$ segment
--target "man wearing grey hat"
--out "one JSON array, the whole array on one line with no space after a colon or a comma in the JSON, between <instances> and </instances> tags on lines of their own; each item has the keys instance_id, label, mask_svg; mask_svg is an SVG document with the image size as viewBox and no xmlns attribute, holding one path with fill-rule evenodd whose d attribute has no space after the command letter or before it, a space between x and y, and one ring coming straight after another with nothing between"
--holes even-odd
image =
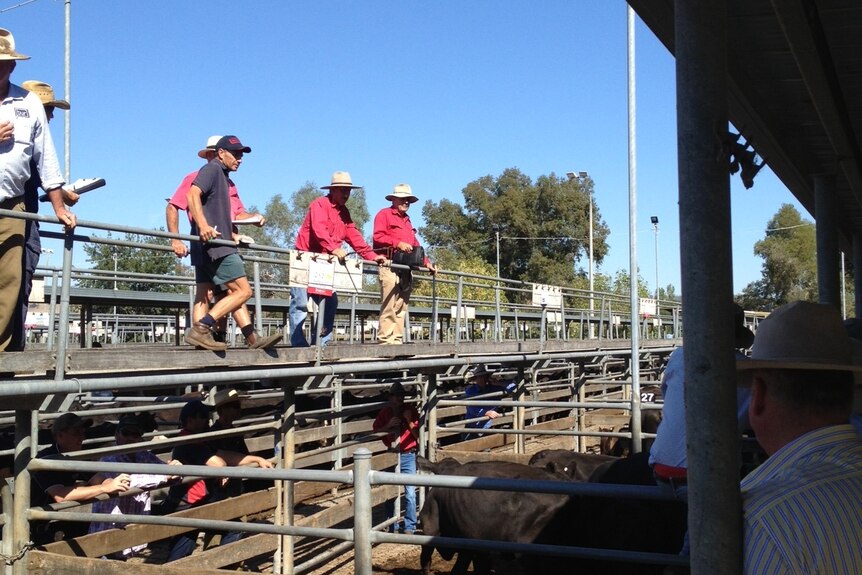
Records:
<instances>
[{"instance_id":1,"label":"man wearing grey hat","mask_svg":"<svg viewBox=\"0 0 862 575\"><path fill-rule=\"evenodd\" d=\"M385 197L391 202L391 206L383 209L375 216L373 232L373 247L376 253L392 260L397 253L411 253L420 246L416 236L416 231L407 213L410 205L418 200L407 183L400 183L395 186L392 193ZM380 266L378 270L381 293L378 340L382 344L402 344L404 328L412 287L412 274L410 270L401 269L394 271L390 267ZM421 263L434 275L437 268L425 257Z\"/></svg>"},{"instance_id":2,"label":"man wearing grey hat","mask_svg":"<svg viewBox=\"0 0 862 575\"><path fill-rule=\"evenodd\" d=\"M742 480L744 568L746 574L799 573L861 573L862 567L862 441L849 423L853 400L854 372L861 368L852 363L852 345L843 328L840 315L833 305L795 302L780 307L759 324L749 359L738 361L739 383L751 389L749 420L759 442L770 458Z\"/></svg>"},{"instance_id":3,"label":"man wearing grey hat","mask_svg":"<svg viewBox=\"0 0 862 575\"><path fill-rule=\"evenodd\" d=\"M59 221L70 232L76 225L75 216L64 205L62 190L64 182L42 102L38 97L19 86L11 83L10 78L18 60L25 60L30 58L17 52L13 35L8 30L0 28L0 208L21 212L25 211L25 185L33 173L33 164ZM12 319L16 313L23 272L25 219L0 217L0 351L5 351L11 341Z\"/></svg>"}]
</instances>

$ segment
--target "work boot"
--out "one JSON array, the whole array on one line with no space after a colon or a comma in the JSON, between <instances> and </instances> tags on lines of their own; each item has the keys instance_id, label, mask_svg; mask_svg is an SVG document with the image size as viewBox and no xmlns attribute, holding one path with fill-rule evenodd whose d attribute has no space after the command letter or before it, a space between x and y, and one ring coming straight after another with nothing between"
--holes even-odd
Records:
<instances>
[{"instance_id":1,"label":"work boot","mask_svg":"<svg viewBox=\"0 0 862 575\"><path fill-rule=\"evenodd\" d=\"M283 333L279 330L273 334L266 336L262 336L255 331L248 337L246 339L247 344L250 349L263 349L272 347L281 342L283 338Z\"/></svg>"},{"instance_id":2,"label":"work boot","mask_svg":"<svg viewBox=\"0 0 862 575\"><path fill-rule=\"evenodd\" d=\"M196 347L213 351L223 351L227 349L227 344L222 342L217 342L213 337L213 332L205 325L198 323L187 331L185 337L185 343Z\"/></svg>"}]
</instances>

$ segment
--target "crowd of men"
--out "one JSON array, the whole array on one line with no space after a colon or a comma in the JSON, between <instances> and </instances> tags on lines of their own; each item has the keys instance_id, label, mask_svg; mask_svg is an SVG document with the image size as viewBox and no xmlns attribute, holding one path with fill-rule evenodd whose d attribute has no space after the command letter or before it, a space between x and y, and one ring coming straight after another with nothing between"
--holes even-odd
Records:
<instances>
[{"instance_id":1,"label":"crowd of men","mask_svg":"<svg viewBox=\"0 0 862 575\"><path fill-rule=\"evenodd\" d=\"M862 573L862 441L850 423L854 399L854 372L861 370L838 313L832 306L797 302L776 309L760 326L754 339L737 325L737 349L751 347L750 357L739 356L740 414L770 458L741 481L744 530L744 567L746 573ZM234 221L251 218L264 226L265 217L245 212L230 176L252 150L233 135L212 137L198 155L208 163L187 177L167 206L168 230L178 232L178 210L188 210L192 234L201 238L190 249L197 285L194 321L185 338L188 344L214 351L225 350L224 321L232 313L250 348L265 348L280 342L283 334L256 334L245 305L252 293L236 243L213 240L235 238ZM75 228L76 216L66 208L79 200L62 176L48 125L55 109L69 109L69 102L56 99L49 84L32 81L16 86L10 79L18 61L29 59L17 51L12 33L0 27L0 209L35 213L38 188L44 189L58 220L69 232ZM373 247L367 244L352 220L346 204L355 185L347 171L334 172L326 194L312 203L296 238L296 250L329 255L343 263L346 257L345 242L362 258L378 263L381 289L380 343L402 344L412 282L409 271L395 271L385 266L399 253L410 254L420 248L407 210L417 199L409 185L400 183L385 198L392 203L374 218ZM0 217L0 351L23 348L21 328L39 245L38 225L25 219ZM147 512L149 501L145 498L129 502L113 498L131 488L167 481L171 475L142 478L133 473L99 474L83 479L73 472L33 472L33 504L89 500L104 494L113 497L96 505L113 513ZM679 497L686 498L685 428L680 416L684 403L683 350L677 351L665 376L666 414L653 448L652 463L657 484L669 487ZM403 387L392 385L389 404L380 414L373 428L387 432L385 443L399 452L402 472L415 473L418 415L412 406L405 406ZM312 332L311 344L332 341L337 293L311 293L304 287L291 288L289 335L292 346L308 346L304 331L309 296L324 308L320 329ZM272 466L268 460L242 452L241 446L199 441L176 448L171 464L247 465ZM53 422L53 445L38 454L40 458L65 458L67 452L80 451L88 421L68 412ZM168 502L177 508L199 505L226 496L226 482L203 481L173 486ZM184 436L208 430L210 406L191 402L179 414ZM33 528L36 541L43 542L76 534L76 526L61 522ZM117 428L117 445L141 438L140 422L125 417ZM231 427L239 397L226 397L218 406L222 428ZM181 534L171 545L171 560L190 554L195 538ZM408 488L404 531L416 529L415 490ZM495 408L476 408L469 414L480 429L500 414ZM468 395L487 393L488 371L474 371ZM121 461L155 462L144 450ZM174 252L180 257L188 253L182 242L173 241ZM420 264L434 273L436 268L425 258ZM238 538L238 534L222 534L223 542ZM124 557L137 552L133 547L120 553ZM90 529L99 530L109 524L95 524Z\"/></svg>"}]
</instances>

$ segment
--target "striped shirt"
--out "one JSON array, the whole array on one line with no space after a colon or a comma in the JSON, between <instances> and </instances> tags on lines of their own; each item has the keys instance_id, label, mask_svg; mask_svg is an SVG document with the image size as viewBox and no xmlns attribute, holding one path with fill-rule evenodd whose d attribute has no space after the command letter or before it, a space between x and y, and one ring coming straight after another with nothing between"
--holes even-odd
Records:
<instances>
[{"instance_id":1,"label":"striped shirt","mask_svg":"<svg viewBox=\"0 0 862 575\"><path fill-rule=\"evenodd\" d=\"M741 482L744 519L744 573L749 574L862 574L862 441L849 424L821 427L797 438L780 449Z\"/></svg>"}]
</instances>

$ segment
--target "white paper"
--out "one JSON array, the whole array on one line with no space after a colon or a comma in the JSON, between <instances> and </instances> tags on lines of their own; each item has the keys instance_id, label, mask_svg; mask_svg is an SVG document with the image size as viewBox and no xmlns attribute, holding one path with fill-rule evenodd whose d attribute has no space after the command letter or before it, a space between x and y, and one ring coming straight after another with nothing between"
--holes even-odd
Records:
<instances>
[{"instance_id":1,"label":"white paper","mask_svg":"<svg viewBox=\"0 0 862 575\"><path fill-rule=\"evenodd\" d=\"M258 224L262 221L262 217L260 215L256 215L245 219L233 219L232 222L235 225Z\"/></svg>"}]
</instances>

